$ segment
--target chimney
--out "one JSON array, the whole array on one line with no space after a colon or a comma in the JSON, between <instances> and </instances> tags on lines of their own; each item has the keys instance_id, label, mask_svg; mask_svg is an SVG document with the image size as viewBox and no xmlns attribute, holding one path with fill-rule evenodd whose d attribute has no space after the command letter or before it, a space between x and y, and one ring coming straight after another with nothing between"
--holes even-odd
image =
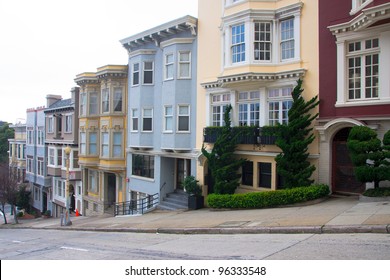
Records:
<instances>
[{"instance_id":1,"label":"chimney","mask_svg":"<svg viewBox=\"0 0 390 280\"><path fill-rule=\"evenodd\" d=\"M77 87L73 87L71 90L71 99L73 104L75 104L78 99L79 93L79 89L81 88Z\"/></svg>"},{"instance_id":2,"label":"chimney","mask_svg":"<svg viewBox=\"0 0 390 280\"><path fill-rule=\"evenodd\" d=\"M47 102L47 106L45 107L49 108L51 105L60 100L62 100L62 97L59 95L47 95L46 98Z\"/></svg>"}]
</instances>

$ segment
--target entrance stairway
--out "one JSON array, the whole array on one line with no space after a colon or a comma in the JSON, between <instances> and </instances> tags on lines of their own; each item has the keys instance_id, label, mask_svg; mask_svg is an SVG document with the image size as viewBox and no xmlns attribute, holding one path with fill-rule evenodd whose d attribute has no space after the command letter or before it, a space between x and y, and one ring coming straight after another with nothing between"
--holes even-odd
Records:
<instances>
[{"instance_id":1,"label":"entrance stairway","mask_svg":"<svg viewBox=\"0 0 390 280\"><path fill-rule=\"evenodd\" d=\"M181 190L175 190L174 192L170 193L168 193L166 197L160 203L157 207L159 209L164 210L168 210L172 211L184 209L185 210L189 209L188 208L188 194L185 192Z\"/></svg>"}]
</instances>

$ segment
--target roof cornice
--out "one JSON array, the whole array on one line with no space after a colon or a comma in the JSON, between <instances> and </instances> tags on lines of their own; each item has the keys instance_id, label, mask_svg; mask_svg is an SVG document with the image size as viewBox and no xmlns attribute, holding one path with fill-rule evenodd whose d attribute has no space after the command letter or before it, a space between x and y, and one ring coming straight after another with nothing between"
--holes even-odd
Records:
<instances>
[{"instance_id":1,"label":"roof cornice","mask_svg":"<svg viewBox=\"0 0 390 280\"><path fill-rule=\"evenodd\" d=\"M390 18L390 3L386 3L381 5L365 9L363 9L361 13L354 18L348 22L330 26L328 28L332 33L333 35L337 35L341 33L349 32L354 31L358 31L368 27L377 22L384 19Z\"/></svg>"},{"instance_id":2,"label":"roof cornice","mask_svg":"<svg viewBox=\"0 0 390 280\"><path fill-rule=\"evenodd\" d=\"M294 78L299 78L304 76L307 70L304 69L297 69L297 70L278 72L274 73L270 73L262 72L264 73L254 72L242 73L238 74L218 77L216 81L204 83L201 83L201 86L206 89L218 88L222 88L230 85L235 83L246 82L270 82L279 80L283 79Z\"/></svg>"},{"instance_id":3,"label":"roof cornice","mask_svg":"<svg viewBox=\"0 0 390 280\"><path fill-rule=\"evenodd\" d=\"M166 37L185 31L190 30L192 35L196 37L197 19L191 16L186 16L166 23L153 28L134 35L120 40L120 42L126 49L130 50L137 47L141 46L145 44L154 42L156 46L159 46L160 42Z\"/></svg>"}]
</instances>

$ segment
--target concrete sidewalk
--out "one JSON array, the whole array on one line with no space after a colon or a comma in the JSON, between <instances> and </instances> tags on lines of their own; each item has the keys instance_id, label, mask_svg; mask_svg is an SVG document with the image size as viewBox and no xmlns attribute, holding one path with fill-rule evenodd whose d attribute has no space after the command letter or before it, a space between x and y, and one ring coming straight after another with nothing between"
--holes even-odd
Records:
<instances>
[{"instance_id":1,"label":"concrete sidewalk","mask_svg":"<svg viewBox=\"0 0 390 280\"><path fill-rule=\"evenodd\" d=\"M60 218L40 218L28 220L20 220L18 224L13 224L13 217L9 217L9 225L0 225L0 228L26 228L97 231L137 232L152 233L191 234L237 234L260 233L390 233L390 201L368 202L359 201L358 197L330 197L324 201L315 204L266 209L244 210L218 210L206 208L194 211L166 211L158 210L139 216L122 216L114 217L107 215L91 217L71 217L72 226L60 226Z\"/></svg>"}]
</instances>

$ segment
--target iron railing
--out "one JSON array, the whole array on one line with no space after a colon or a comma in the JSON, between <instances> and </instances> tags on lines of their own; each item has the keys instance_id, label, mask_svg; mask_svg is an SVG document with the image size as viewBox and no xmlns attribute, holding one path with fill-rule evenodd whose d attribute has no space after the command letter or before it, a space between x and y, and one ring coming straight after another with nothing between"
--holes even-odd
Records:
<instances>
[{"instance_id":1,"label":"iron railing","mask_svg":"<svg viewBox=\"0 0 390 280\"><path fill-rule=\"evenodd\" d=\"M159 203L159 194L157 193L153 195L149 195L148 197L136 200L127 201L125 202L115 203L115 209L114 214L115 216L124 215L137 215L146 213L154 209Z\"/></svg>"}]
</instances>

